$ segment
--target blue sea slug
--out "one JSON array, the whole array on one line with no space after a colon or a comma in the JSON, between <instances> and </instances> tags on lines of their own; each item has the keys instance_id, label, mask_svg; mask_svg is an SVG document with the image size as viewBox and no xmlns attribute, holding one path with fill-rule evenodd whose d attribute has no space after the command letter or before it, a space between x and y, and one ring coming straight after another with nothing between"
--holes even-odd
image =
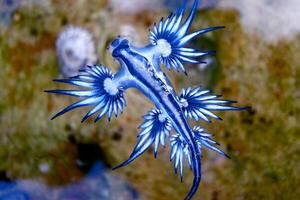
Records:
<instances>
[{"instance_id":1,"label":"blue sea slug","mask_svg":"<svg viewBox=\"0 0 300 200\"><path fill-rule=\"evenodd\" d=\"M212 55L213 51L203 52L187 47L189 42L195 38L209 32L224 28L222 26L203 29L188 33L200 0L195 0L189 15L184 21L184 15L186 10L185 5L154 26L149 35L150 44L141 48L133 46L128 40L121 37L114 39L109 48L112 55L120 64L120 70L115 74L108 68L104 66L88 66L77 76L62 80L54 80L58 82L69 84L85 88L81 90L51 90L47 92L78 97L83 99L69 106L54 116L53 119L76 108L86 106L92 106L91 110L83 117L82 122L96 114L95 123L106 114L109 120L123 111L126 104L124 93L127 89L135 88L151 100L155 107L144 116L144 121L140 126L138 141L129 159L113 169L119 168L129 164L145 152L150 146L154 145L154 153L156 157L160 145L164 146L170 137L171 148L170 159L174 161L175 172L179 171L182 180L184 158L194 173L193 184L185 199L189 200L194 196L199 186L201 178L201 164L202 148L206 147L224 156L228 156L217 147L218 143L212 139L212 135L208 133L202 128L198 126L191 128L188 122L188 118L210 122L210 119L221 119L211 111L226 110L239 110L246 109L233 106L234 101L223 100L217 95L212 94L210 90L205 90L199 87L183 89L180 95L176 93L170 81L161 68L161 64L168 68L186 73L184 63L200 64L203 56ZM175 129L175 134L170 136L171 129Z\"/></svg>"}]
</instances>

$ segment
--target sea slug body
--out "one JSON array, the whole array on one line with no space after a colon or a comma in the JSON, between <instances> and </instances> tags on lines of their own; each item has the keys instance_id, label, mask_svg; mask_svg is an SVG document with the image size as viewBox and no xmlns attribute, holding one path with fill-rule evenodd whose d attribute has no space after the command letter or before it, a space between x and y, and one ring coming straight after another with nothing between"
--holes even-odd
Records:
<instances>
[{"instance_id":1,"label":"sea slug body","mask_svg":"<svg viewBox=\"0 0 300 200\"><path fill-rule=\"evenodd\" d=\"M213 119L222 120L211 111L226 110L240 110L247 109L233 106L235 101L222 100L219 95L214 95L210 90L205 90L200 87L183 89L178 96L174 90L171 82L162 70L161 65L174 70L186 73L184 63L198 64L202 63L201 58L213 54L213 51L203 52L187 47L189 42L193 39L206 33L225 28L221 26L203 29L188 33L195 15L196 10L199 4L199 0L195 0L189 15L184 19L186 10L185 5L154 26L149 35L150 44L141 48L135 47L126 39L119 37L113 40L109 48L112 55L120 64L120 70L115 74L108 68L102 65L88 66L81 70L79 75L66 79L56 81L82 87L82 90L50 90L46 92L78 97L84 99L67 107L53 117L54 118L79 107L88 106L94 106L83 119L84 121L93 115L97 115L95 122L99 120L106 114L109 120L123 111L126 105L124 94L127 89L134 88L150 99L154 106L144 117L143 123L139 126L141 130L138 137L138 141L129 159L114 168L116 169L127 165L140 156L153 145L155 158L160 145L165 146L167 138L171 140L171 149L170 158L174 163L174 170L179 172L182 180L183 176L184 158L194 173L193 184L185 199L192 199L198 189L201 178L201 164L202 148L205 147L222 155L227 156L224 152L217 147L218 143L212 139L212 135L199 126L191 128L188 119L199 121L209 122ZM175 134L171 135L171 129L175 129Z\"/></svg>"}]
</instances>

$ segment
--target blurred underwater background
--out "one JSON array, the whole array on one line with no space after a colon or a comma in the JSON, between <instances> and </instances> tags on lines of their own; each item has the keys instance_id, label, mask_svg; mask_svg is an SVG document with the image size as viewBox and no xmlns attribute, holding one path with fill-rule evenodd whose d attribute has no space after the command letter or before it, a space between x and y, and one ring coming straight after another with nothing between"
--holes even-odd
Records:
<instances>
[{"instance_id":1,"label":"blurred underwater background","mask_svg":"<svg viewBox=\"0 0 300 200\"><path fill-rule=\"evenodd\" d=\"M109 123L106 118L95 124L89 119L85 124L80 122L87 109L73 111L53 121L49 120L58 111L76 100L75 99L46 94L44 90L62 87L51 81L57 78L70 75L82 65L100 63L117 71L118 65L106 49L112 39L120 35L128 38L136 45L141 46L148 43L148 29L182 4L182 0L88 0L0 0L0 181L0 200L38 200L42 199L53 200L179 200L184 198L190 187L193 175L191 171L185 169L184 180L181 184L179 176L174 174L169 157L169 145L159 152L158 158L154 159L151 150L127 167L114 171L110 169L128 158L135 143L142 117L152 106L148 100L140 94L132 90L126 93L127 105L125 113ZM227 99L238 100L240 106L252 106L250 111L218 113L224 120L206 124L202 122L192 123L205 127L221 143L222 149L230 155L231 159L223 158L213 152L204 151L203 160L203 178L195 200L295 200L300 199L300 73L300 0L203 0L192 28L206 27L224 25L226 29L207 34L193 41L192 45L202 50L216 50L216 55L205 58L207 64L187 66L188 76L172 71L166 70L178 92L183 88L202 85Z\"/></svg>"}]
</instances>

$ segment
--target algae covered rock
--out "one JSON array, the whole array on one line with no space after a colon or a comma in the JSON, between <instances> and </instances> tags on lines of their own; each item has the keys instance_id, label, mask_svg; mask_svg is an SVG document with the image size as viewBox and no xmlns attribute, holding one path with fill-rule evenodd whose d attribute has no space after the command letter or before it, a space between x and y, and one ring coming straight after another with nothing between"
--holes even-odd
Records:
<instances>
[{"instance_id":1,"label":"algae covered rock","mask_svg":"<svg viewBox=\"0 0 300 200\"><path fill-rule=\"evenodd\" d=\"M147 30L162 15L162 11L138 12L130 15L111 12L108 7L108 1L92 0L87 3L83 1L51 1L52 12L25 7L17 9L19 20L13 20L8 28L0 30L0 69L0 170L6 171L8 178L13 181L11 190L1 189L0 195L13 195L28 198L27 191L13 194L5 193L19 187L22 179L42 183L48 188L66 187L73 179L83 180L88 177L79 174L75 163L77 158L74 149L66 142L72 132L80 142L94 142L100 144L108 158L107 162L113 167L128 158L136 139L141 118L151 107L148 101L132 90L127 94L128 104L136 106L126 108L127 112L109 125L104 120L95 125L92 121L80 124L83 111L74 111L67 116L56 121L49 121L57 108L63 107L75 101L71 98L66 99L44 94L42 90L54 88L51 79L59 76L58 63L56 56L55 41L61 31L69 25L74 24L81 27L85 27L93 33L102 64L118 66L110 57L105 48L112 38L122 33L111 28L127 24L138 30ZM231 156L231 160L220 159L213 153L204 152L206 161L203 166L204 176L198 199L219 199L226 200L245 199L249 200L268 199L300 199L299 188L300 178L299 174L300 146L299 135L300 61L300 38L293 34L276 41L276 44L270 44L259 34L254 34L245 26L243 16L234 10L217 9L199 12L196 17L197 23L191 28L223 25L227 28L192 44L204 50L213 49L217 52L212 65L217 72L210 71L210 67L188 67L190 79L180 75L169 74L176 88L181 88L191 84L195 85L201 82L207 88L214 87L215 93L225 93L224 98L236 97L242 103L253 107L252 111L240 114L220 113L227 120L205 128L209 131L215 133L224 150ZM151 152L143 156L140 161L113 173L137 190L142 199L180 200L191 183L191 173L187 171L185 181L181 184L171 170L171 163L166 161L169 157L169 147L159 152L159 157L155 160ZM251 1L230 1L239 4ZM49 169L43 168L43 163L49 164ZM146 38L139 37L142 43L146 42ZM133 32L125 27L124 33ZM211 73L218 74L218 77L210 76ZM289 21L284 21L285 25L290 26ZM281 15L280 11L271 14ZM267 35L273 36L272 30ZM276 28L284 30L285 26Z\"/></svg>"}]
</instances>

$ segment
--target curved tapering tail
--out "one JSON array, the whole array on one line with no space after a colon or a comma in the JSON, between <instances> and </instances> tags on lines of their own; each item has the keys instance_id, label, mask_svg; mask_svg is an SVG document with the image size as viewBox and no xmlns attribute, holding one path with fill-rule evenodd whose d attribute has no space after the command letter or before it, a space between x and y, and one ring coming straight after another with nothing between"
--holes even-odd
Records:
<instances>
[{"instance_id":1,"label":"curved tapering tail","mask_svg":"<svg viewBox=\"0 0 300 200\"><path fill-rule=\"evenodd\" d=\"M194 196L198 189L200 184L201 178L201 155L200 148L198 148L198 145L194 142L193 141L190 145L190 151L192 155L192 168L194 173L194 177L192 186L189 192L185 198L185 200L190 200Z\"/></svg>"}]
</instances>

